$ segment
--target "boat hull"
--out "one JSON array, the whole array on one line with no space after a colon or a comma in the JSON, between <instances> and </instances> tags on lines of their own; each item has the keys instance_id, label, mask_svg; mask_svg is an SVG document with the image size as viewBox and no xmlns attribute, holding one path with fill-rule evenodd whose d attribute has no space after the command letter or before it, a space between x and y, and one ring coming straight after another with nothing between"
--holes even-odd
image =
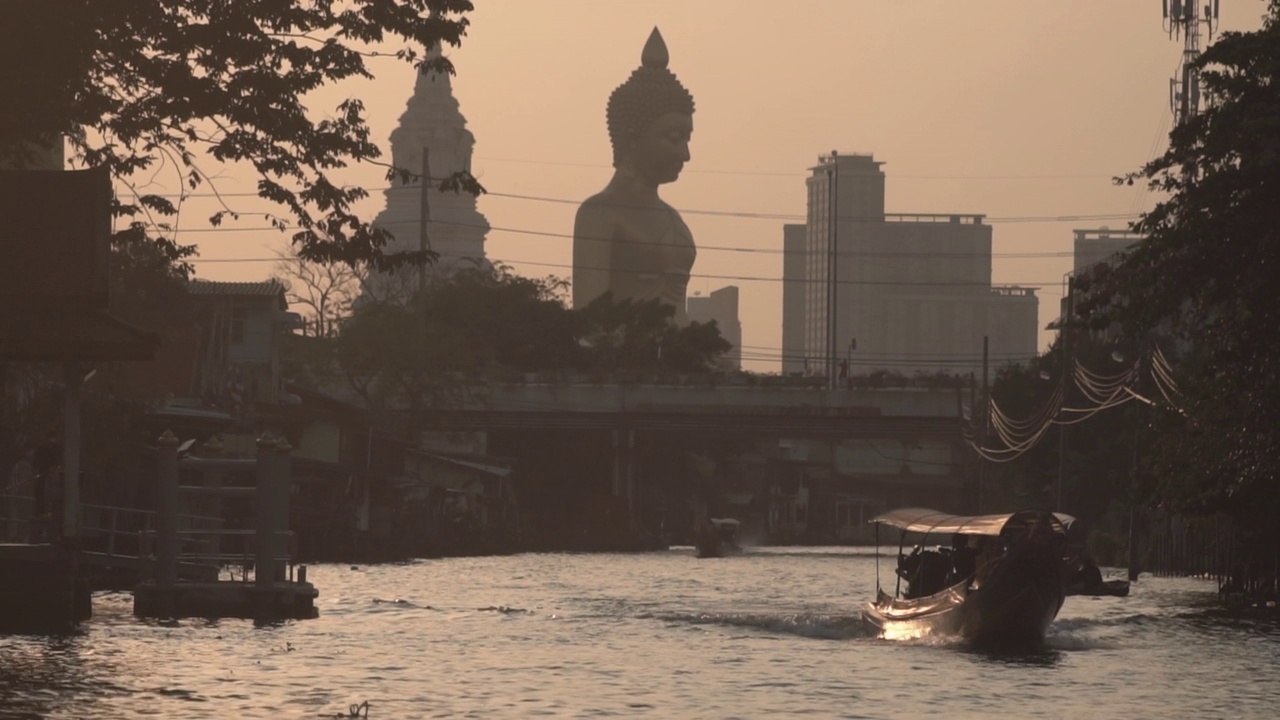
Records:
<instances>
[{"instance_id":1,"label":"boat hull","mask_svg":"<svg viewBox=\"0 0 1280 720\"><path fill-rule=\"evenodd\" d=\"M965 581L933 595L911 600L895 599L881 593L875 602L867 604L863 610L864 623L871 634L890 639L902 639L935 636L955 636L976 645L991 646L1028 646L1042 643L1047 630L1061 608L1065 596L1063 564L1046 545L1011 552L999 561L983 584L975 589L969 589Z\"/></svg>"}]
</instances>

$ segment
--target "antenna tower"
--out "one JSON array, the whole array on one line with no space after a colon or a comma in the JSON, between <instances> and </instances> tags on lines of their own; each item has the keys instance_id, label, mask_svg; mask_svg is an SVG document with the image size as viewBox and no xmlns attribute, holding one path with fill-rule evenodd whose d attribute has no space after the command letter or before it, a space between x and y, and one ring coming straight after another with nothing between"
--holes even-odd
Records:
<instances>
[{"instance_id":1,"label":"antenna tower","mask_svg":"<svg viewBox=\"0 0 1280 720\"><path fill-rule=\"evenodd\" d=\"M1162 10L1166 30L1172 38L1181 38L1185 42L1180 66L1176 75L1170 81L1170 102L1176 126L1198 115L1201 105L1201 89L1198 69L1194 66L1201 53L1201 25L1205 28L1207 36L1211 38L1218 25L1220 0L1204 0L1203 8L1200 4L1201 0L1162 0Z\"/></svg>"}]
</instances>

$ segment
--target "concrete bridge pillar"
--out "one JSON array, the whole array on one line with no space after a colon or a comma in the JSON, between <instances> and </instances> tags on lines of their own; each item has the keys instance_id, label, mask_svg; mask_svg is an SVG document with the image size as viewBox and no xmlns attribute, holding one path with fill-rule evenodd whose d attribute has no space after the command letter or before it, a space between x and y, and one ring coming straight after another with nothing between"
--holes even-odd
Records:
<instances>
[{"instance_id":1,"label":"concrete bridge pillar","mask_svg":"<svg viewBox=\"0 0 1280 720\"><path fill-rule=\"evenodd\" d=\"M223 473L221 469L215 467L203 471L203 485L208 488L212 488L214 493L210 495L197 506L198 510L195 514L205 515L214 518L223 518L223 503L222 496L216 493L223 487ZM220 458L224 450L223 446L216 436L212 436L201 446L201 455L206 458L215 459ZM207 551L213 558L220 558L222 551L221 535L214 534L207 537ZM212 564L221 565L221 560L215 560Z\"/></svg>"},{"instance_id":2,"label":"concrete bridge pillar","mask_svg":"<svg viewBox=\"0 0 1280 720\"><path fill-rule=\"evenodd\" d=\"M178 517L179 475L178 448L179 439L167 429L159 438L157 443L156 546L155 556L156 560L154 581L157 592L159 614L172 615L179 554Z\"/></svg>"},{"instance_id":3,"label":"concrete bridge pillar","mask_svg":"<svg viewBox=\"0 0 1280 720\"><path fill-rule=\"evenodd\" d=\"M612 431L614 460L613 465L613 495L626 501L629 525L634 527L636 490L635 483L635 430L627 428L619 428Z\"/></svg>"},{"instance_id":4,"label":"concrete bridge pillar","mask_svg":"<svg viewBox=\"0 0 1280 720\"><path fill-rule=\"evenodd\" d=\"M261 590L268 590L274 585L276 574L276 526L274 514L277 477L276 449L277 440L265 434L258 439L255 469L256 477L256 490L254 494L255 536L255 584Z\"/></svg>"}]
</instances>

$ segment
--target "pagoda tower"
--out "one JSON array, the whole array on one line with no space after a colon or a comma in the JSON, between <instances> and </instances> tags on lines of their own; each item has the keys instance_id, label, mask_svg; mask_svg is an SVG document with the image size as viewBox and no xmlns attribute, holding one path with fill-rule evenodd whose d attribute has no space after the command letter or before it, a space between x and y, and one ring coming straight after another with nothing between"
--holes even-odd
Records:
<instances>
[{"instance_id":1,"label":"pagoda tower","mask_svg":"<svg viewBox=\"0 0 1280 720\"><path fill-rule=\"evenodd\" d=\"M470 171L475 137L466 127L466 121L453 94L449 74L429 72L417 74L413 93L390 138L393 165L421 174L424 148L428 151L430 180L436 184L460 171ZM465 192L455 193L429 189L426 194L429 208L428 235L429 249L439 254L436 263L427 269L430 276L458 268L485 267L485 238L490 226L484 215L477 210L477 197ZM383 250L388 253L419 250L423 192L420 181L412 180L405 184L396 178L385 192L386 206L375 218L374 225L390 232L395 238ZM440 56L439 46L428 52L428 59Z\"/></svg>"}]
</instances>

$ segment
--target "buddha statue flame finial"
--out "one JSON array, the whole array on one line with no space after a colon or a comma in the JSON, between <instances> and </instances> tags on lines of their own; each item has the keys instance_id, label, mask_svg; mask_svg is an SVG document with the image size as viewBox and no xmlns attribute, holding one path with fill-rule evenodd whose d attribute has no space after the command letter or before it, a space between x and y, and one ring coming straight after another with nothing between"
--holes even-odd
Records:
<instances>
[{"instance_id":1,"label":"buddha statue flame finial","mask_svg":"<svg viewBox=\"0 0 1280 720\"><path fill-rule=\"evenodd\" d=\"M666 69L669 63L669 52L658 28L655 26L642 51L641 62L643 67L662 70Z\"/></svg>"},{"instance_id":2,"label":"buddha statue flame finial","mask_svg":"<svg viewBox=\"0 0 1280 720\"><path fill-rule=\"evenodd\" d=\"M613 147L615 167L628 150L635 137L658 118L667 113L693 114L695 108L693 97L668 68L669 56L667 46L656 26L646 42L641 54L641 64L624 83L614 90L609 99L606 112L609 135Z\"/></svg>"}]
</instances>

